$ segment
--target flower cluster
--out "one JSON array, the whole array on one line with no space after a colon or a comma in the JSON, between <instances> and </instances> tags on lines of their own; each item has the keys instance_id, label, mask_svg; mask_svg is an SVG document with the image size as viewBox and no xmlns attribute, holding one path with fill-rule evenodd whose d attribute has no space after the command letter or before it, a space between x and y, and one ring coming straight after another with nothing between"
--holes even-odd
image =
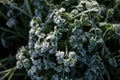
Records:
<instances>
[{"instance_id":1,"label":"flower cluster","mask_svg":"<svg viewBox=\"0 0 120 80\"><path fill-rule=\"evenodd\" d=\"M39 13L31 20L30 25L31 27L29 33L29 40L28 45L27 47L23 47L19 50L17 55L16 56L18 61L17 63L17 67L20 68L24 67L31 78L33 80L97 80L95 79L101 80L103 79L103 75L107 72L102 61L101 57L106 56L108 56L110 52L109 51L106 46L104 40L107 35L107 34L106 30L102 31L101 27L98 23L100 20L97 18L101 15L100 12L99 4L94 0L80 0L78 1L76 0L75 5L74 3L68 4L70 5L74 4L74 8L71 7L71 11L63 6L58 6L60 7L54 9L53 5L49 5L50 11L48 11L48 14L44 20L42 16L38 16ZM41 9L44 8L43 5L38 7ZM83 69L87 69L84 72L83 74ZM66 2L69 2L69 0L66 0ZM116 33L120 32L116 30ZM35 4L39 5L38 3ZM65 5L68 6L67 4ZM40 14L41 15L44 13Z\"/></svg>"}]
</instances>

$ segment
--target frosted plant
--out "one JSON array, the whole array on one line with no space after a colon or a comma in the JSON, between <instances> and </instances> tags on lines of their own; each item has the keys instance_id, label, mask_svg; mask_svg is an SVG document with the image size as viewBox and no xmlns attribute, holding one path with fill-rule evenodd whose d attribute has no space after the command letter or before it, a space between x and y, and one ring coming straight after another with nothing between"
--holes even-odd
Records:
<instances>
[{"instance_id":1,"label":"frosted plant","mask_svg":"<svg viewBox=\"0 0 120 80\"><path fill-rule=\"evenodd\" d=\"M105 25L100 25L98 24L99 20L95 20L100 16L101 16L101 10L98 3L94 0L78 0L73 1L73 3L69 2L72 0L67 0L65 1L66 5L65 6L59 5L59 7L52 7L56 5L55 4L51 5L48 5L44 0L39 1L41 2L45 2L43 4L41 3L37 3L38 1L34 0L37 7L36 10L40 11L41 12L37 12L36 16L32 19L30 23L31 27L29 33L29 39L27 47L23 47L18 50L16 57L18 61L17 64L17 68L20 68L19 69L23 67L27 70L26 71L32 80L95 80L99 80L103 79L103 75L107 73L107 72L101 58L102 57L106 55L108 57L109 53L110 53L105 44L104 39L107 33L103 32L101 28L100 27ZM45 14L44 11L46 10L42 10L44 9L48 10ZM115 34L119 33L117 30ZM85 69L84 73L82 70L85 68ZM69 6L70 4L72 7L71 6L69 10Z\"/></svg>"}]
</instances>

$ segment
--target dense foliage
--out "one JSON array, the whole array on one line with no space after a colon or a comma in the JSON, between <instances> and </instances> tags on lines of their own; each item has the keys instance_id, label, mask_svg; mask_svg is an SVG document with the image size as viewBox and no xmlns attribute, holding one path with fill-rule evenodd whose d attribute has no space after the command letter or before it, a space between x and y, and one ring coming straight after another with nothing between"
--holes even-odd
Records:
<instances>
[{"instance_id":1,"label":"dense foliage","mask_svg":"<svg viewBox=\"0 0 120 80\"><path fill-rule=\"evenodd\" d=\"M80 80L101 80L106 73L108 77L108 79L110 78L108 73L105 67L103 59L108 59L110 64L117 68L118 64L116 62L115 58L113 58L109 57L111 53L105 43L107 43L111 38L115 40L119 40L120 35L119 30L120 29L119 24L111 24L106 21L100 21L102 14L103 6L101 7L96 1L92 0L84 0L76 1L78 0L70 1L70 0L63 2L63 4L52 4L53 5L48 4L43 0L39 1L35 1L36 9L37 12L35 16L30 23L31 27L30 31L29 32L29 39L28 46L20 48L17 55L17 61L18 59L17 66L18 68L22 68L23 65L26 69L28 74L31 78L33 80L40 80L44 79L47 80L51 78L51 80L73 80L71 79ZM112 9L110 9L106 17L109 15ZM119 49L115 51L119 53ZM120 43L120 42L118 42L118 47ZM59 7L54 7L54 6L58 6ZM114 37L111 36L114 35ZM106 18L104 19L107 20Z\"/></svg>"},{"instance_id":2,"label":"dense foliage","mask_svg":"<svg viewBox=\"0 0 120 80\"><path fill-rule=\"evenodd\" d=\"M120 22L118 18L120 10L119 11L120 4L119 0L107 0L103 1L97 0L60 0L59 2L56 0L32 0L32 5L30 5L34 7L34 13L33 15L29 8L28 12L30 16L26 16L30 19L32 18L32 19L28 25L30 25L30 28L28 38L29 36L28 44L19 48L17 53L16 56L17 61L16 64L17 69L19 69L24 68L27 74L31 79L32 80L105 80L110 80L114 79L115 80L119 80L120 78L120 26L119 22ZM10 18L7 23L8 27L10 27L17 24L16 20L10 20L14 18ZM9 21L13 21L14 22L9 22Z\"/></svg>"}]
</instances>

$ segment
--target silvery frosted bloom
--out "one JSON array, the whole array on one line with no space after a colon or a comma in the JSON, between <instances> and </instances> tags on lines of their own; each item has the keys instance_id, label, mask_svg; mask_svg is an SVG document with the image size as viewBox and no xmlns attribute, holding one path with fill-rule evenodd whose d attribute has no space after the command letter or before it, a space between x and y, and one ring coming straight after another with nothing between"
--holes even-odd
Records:
<instances>
[{"instance_id":1,"label":"silvery frosted bloom","mask_svg":"<svg viewBox=\"0 0 120 80\"><path fill-rule=\"evenodd\" d=\"M58 39L55 35L51 40L52 41L50 41L52 46L57 47L58 45Z\"/></svg>"},{"instance_id":2,"label":"silvery frosted bloom","mask_svg":"<svg viewBox=\"0 0 120 80\"><path fill-rule=\"evenodd\" d=\"M50 44L47 42L43 42L41 48L41 53L44 53L50 49Z\"/></svg>"},{"instance_id":3,"label":"silvery frosted bloom","mask_svg":"<svg viewBox=\"0 0 120 80\"><path fill-rule=\"evenodd\" d=\"M50 32L45 39L48 40L50 40L55 37L54 32Z\"/></svg>"},{"instance_id":4,"label":"silvery frosted bloom","mask_svg":"<svg viewBox=\"0 0 120 80\"><path fill-rule=\"evenodd\" d=\"M32 41L34 40L29 40L28 45L29 49L33 49L35 44L36 43Z\"/></svg>"},{"instance_id":5,"label":"silvery frosted bloom","mask_svg":"<svg viewBox=\"0 0 120 80\"><path fill-rule=\"evenodd\" d=\"M17 59L21 61L25 59L26 57L22 55L21 56L21 52L20 55L16 56Z\"/></svg>"},{"instance_id":6,"label":"silvery frosted bloom","mask_svg":"<svg viewBox=\"0 0 120 80\"><path fill-rule=\"evenodd\" d=\"M99 4L98 5L97 1L93 0L92 1L84 0L85 1L81 1L79 5L81 5L86 8L87 9L93 9L94 8L95 10L95 7L97 12L98 12ZM85 5L86 6L84 6L84 5ZM84 8L83 7L83 9L84 9Z\"/></svg>"},{"instance_id":7,"label":"silvery frosted bloom","mask_svg":"<svg viewBox=\"0 0 120 80\"><path fill-rule=\"evenodd\" d=\"M94 0L91 2L92 6L93 7L98 8L99 6L99 4L95 1Z\"/></svg>"},{"instance_id":8,"label":"silvery frosted bloom","mask_svg":"<svg viewBox=\"0 0 120 80\"><path fill-rule=\"evenodd\" d=\"M71 58L76 58L77 57L76 53L71 51L71 53L70 51L68 57Z\"/></svg>"},{"instance_id":9,"label":"silvery frosted bloom","mask_svg":"<svg viewBox=\"0 0 120 80\"><path fill-rule=\"evenodd\" d=\"M35 35L39 37L41 34L41 28L40 27L36 29L35 34Z\"/></svg>"},{"instance_id":10,"label":"silvery frosted bloom","mask_svg":"<svg viewBox=\"0 0 120 80\"><path fill-rule=\"evenodd\" d=\"M56 55L58 63L60 64L63 63L64 56L65 52L63 51L59 51L54 55Z\"/></svg>"},{"instance_id":11,"label":"silvery frosted bloom","mask_svg":"<svg viewBox=\"0 0 120 80\"><path fill-rule=\"evenodd\" d=\"M91 9L92 7L91 2L86 2L86 7L87 9Z\"/></svg>"},{"instance_id":12,"label":"silvery frosted bloom","mask_svg":"<svg viewBox=\"0 0 120 80\"><path fill-rule=\"evenodd\" d=\"M41 39L44 39L46 35L43 33L41 33L41 34L36 37L38 37L38 41L42 42Z\"/></svg>"},{"instance_id":13,"label":"silvery frosted bloom","mask_svg":"<svg viewBox=\"0 0 120 80\"><path fill-rule=\"evenodd\" d=\"M22 46L18 51L16 55L16 59L19 61L24 61L22 60L26 59L27 55L28 57L28 52L27 47Z\"/></svg>"},{"instance_id":14,"label":"silvery frosted bloom","mask_svg":"<svg viewBox=\"0 0 120 80\"><path fill-rule=\"evenodd\" d=\"M54 15L53 18L54 23L58 25L59 26L63 25L63 22L64 24L66 20L64 19L59 15Z\"/></svg>"},{"instance_id":15,"label":"silvery frosted bloom","mask_svg":"<svg viewBox=\"0 0 120 80\"><path fill-rule=\"evenodd\" d=\"M79 11L76 9L75 9L71 11L71 14L77 15Z\"/></svg>"},{"instance_id":16,"label":"silvery frosted bloom","mask_svg":"<svg viewBox=\"0 0 120 80\"><path fill-rule=\"evenodd\" d=\"M20 60L19 57L20 53L17 53L16 55L16 59L19 60Z\"/></svg>"},{"instance_id":17,"label":"silvery frosted bloom","mask_svg":"<svg viewBox=\"0 0 120 80\"><path fill-rule=\"evenodd\" d=\"M63 8L59 8L61 9L57 12L64 12L65 10L66 9L62 7Z\"/></svg>"},{"instance_id":18,"label":"silvery frosted bloom","mask_svg":"<svg viewBox=\"0 0 120 80\"><path fill-rule=\"evenodd\" d=\"M27 47L22 46L19 51L21 54L25 54L26 51L27 53Z\"/></svg>"},{"instance_id":19,"label":"silvery frosted bloom","mask_svg":"<svg viewBox=\"0 0 120 80\"><path fill-rule=\"evenodd\" d=\"M82 41L83 43L87 41L87 40L86 36L82 35L81 34Z\"/></svg>"},{"instance_id":20,"label":"silvery frosted bloom","mask_svg":"<svg viewBox=\"0 0 120 80\"><path fill-rule=\"evenodd\" d=\"M30 26L33 27L38 27L39 25L40 22L41 24L41 18L39 17L33 17L33 18L30 23Z\"/></svg>"},{"instance_id":21,"label":"silvery frosted bloom","mask_svg":"<svg viewBox=\"0 0 120 80\"><path fill-rule=\"evenodd\" d=\"M12 18L11 18L7 21L6 25L10 28L14 27L17 23L16 19Z\"/></svg>"},{"instance_id":22,"label":"silvery frosted bloom","mask_svg":"<svg viewBox=\"0 0 120 80\"><path fill-rule=\"evenodd\" d=\"M31 57L36 58L38 57L39 53L36 53L36 51L32 51L30 54Z\"/></svg>"},{"instance_id":23,"label":"silvery frosted bloom","mask_svg":"<svg viewBox=\"0 0 120 80\"><path fill-rule=\"evenodd\" d=\"M77 57L78 58L75 52L69 52L68 59L64 59L64 65L67 66L73 67L77 61Z\"/></svg>"},{"instance_id":24,"label":"silvery frosted bloom","mask_svg":"<svg viewBox=\"0 0 120 80\"><path fill-rule=\"evenodd\" d=\"M18 66L15 66L19 69L20 69L24 66L23 65L21 61L17 61L16 65Z\"/></svg>"},{"instance_id":25,"label":"silvery frosted bloom","mask_svg":"<svg viewBox=\"0 0 120 80\"><path fill-rule=\"evenodd\" d=\"M42 64L41 59L35 59L32 57L30 58L33 64L34 65L38 68L37 69L41 70Z\"/></svg>"},{"instance_id":26,"label":"silvery frosted bloom","mask_svg":"<svg viewBox=\"0 0 120 80\"><path fill-rule=\"evenodd\" d=\"M34 48L38 50L40 50L41 46L40 42L37 41L35 44Z\"/></svg>"},{"instance_id":27,"label":"silvery frosted bloom","mask_svg":"<svg viewBox=\"0 0 120 80\"><path fill-rule=\"evenodd\" d=\"M30 59L35 66L37 64L37 60L34 59L34 57L30 57Z\"/></svg>"},{"instance_id":28,"label":"silvery frosted bloom","mask_svg":"<svg viewBox=\"0 0 120 80\"><path fill-rule=\"evenodd\" d=\"M25 68L29 68L31 65L31 61L30 60L26 58L26 59L23 60L23 65Z\"/></svg>"},{"instance_id":29,"label":"silvery frosted bloom","mask_svg":"<svg viewBox=\"0 0 120 80\"><path fill-rule=\"evenodd\" d=\"M70 64L70 58L66 59L65 58L63 64L64 62L64 66L69 66Z\"/></svg>"},{"instance_id":30,"label":"silvery frosted bloom","mask_svg":"<svg viewBox=\"0 0 120 80\"><path fill-rule=\"evenodd\" d=\"M30 23L30 26L33 27L34 25L34 20L32 19Z\"/></svg>"},{"instance_id":31,"label":"silvery frosted bloom","mask_svg":"<svg viewBox=\"0 0 120 80\"><path fill-rule=\"evenodd\" d=\"M56 24L60 24L61 22L61 16L55 15L53 20Z\"/></svg>"},{"instance_id":32,"label":"silvery frosted bloom","mask_svg":"<svg viewBox=\"0 0 120 80\"><path fill-rule=\"evenodd\" d=\"M30 36L31 35L34 35L35 33L35 29L33 28L32 27L29 31Z\"/></svg>"}]
</instances>

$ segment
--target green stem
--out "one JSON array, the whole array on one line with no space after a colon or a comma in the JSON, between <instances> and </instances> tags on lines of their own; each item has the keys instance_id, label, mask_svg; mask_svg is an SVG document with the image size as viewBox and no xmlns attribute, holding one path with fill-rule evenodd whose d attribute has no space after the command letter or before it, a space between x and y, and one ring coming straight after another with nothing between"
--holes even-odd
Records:
<instances>
[{"instance_id":1,"label":"green stem","mask_svg":"<svg viewBox=\"0 0 120 80\"><path fill-rule=\"evenodd\" d=\"M8 20L8 17L1 11L0 10L0 14L4 19Z\"/></svg>"},{"instance_id":2,"label":"green stem","mask_svg":"<svg viewBox=\"0 0 120 80\"><path fill-rule=\"evenodd\" d=\"M71 19L72 20L73 20L78 17L89 12L91 12L95 11L96 12L97 11L96 8L92 8L92 9L87 10L80 13Z\"/></svg>"},{"instance_id":3,"label":"green stem","mask_svg":"<svg viewBox=\"0 0 120 80\"><path fill-rule=\"evenodd\" d=\"M6 73L5 75L0 78L0 80L5 80L11 72Z\"/></svg>"},{"instance_id":4,"label":"green stem","mask_svg":"<svg viewBox=\"0 0 120 80\"><path fill-rule=\"evenodd\" d=\"M70 21L73 20L78 17L89 12L91 12L95 11L96 12L97 11L96 8L92 8L92 9L87 10L80 13L71 19ZM66 25L70 22L66 22L65 25Z\"/></svg>"},{"instance_id":5,"label":"green stem","mask_svg":"<svg viewBox=\"0 0 120 80\"><path fill-rule=\"evenodd\" d=\"M18 36L26 40L27 40L27 38L23 33L25 32L22 31L21 33L21 29L19 27L15 26L14 29L15 29Z\"/></svg>"},{"instance_id":6,"label":"green stem","mask_svg":"<svg viewBox=\"0 0 120 80\"><path fill-rule=\"evenodd\" d=\"M108 28L104 33L103 35L103 39L104 39L106 35L112 28Z\"/></svg>"},{"instance_id":7,"label":"green stem","mask_svg":"<svg viewBox=\"0 0 120 80\"><path fill-rule=\"evenodd\" d=\"M24 0L25 3L29 13L32 19L32 17L33 17L31 9L29 4L30 4L28 0Z\"/></svg>"},{"instance_id":8,"label":"green stem","mask_svg":"<svg viewBox=\"0 0 120 80\"><path fill-rule=\"evenodd\" d=\"M8 57L2 59L0 59L0 62L4 62L8 60ZM15 55L13 55L13 58L15 58Z\"/></svg>"},{"instance_id":9,"label":"green stem","mask_svg":"<svg viewBox=\"0 0 120 80\"><path fill-rule=\"evenodd\" d=\"M8 4L13 7L27 16L31 18L33 18L27 13L25 13L27 12L22 9L18 7L13 5L14 4Z\"/></svg>"},{"instance_id":10,"label":"green stem","mask_svg":"<svg viewBox=\"0 0 120 80\"><path fill-rule=\"evenodd\" d=\"M11 80L16 70L16 69L15 67L12 71L11 69L11 73L8 79L9 80Z\"/></svg>"},{"instance_id":11,"label":"green stem","mask_svg":"<svg viewBox=\"0 0 120 80\"><path fill-rule=\"evenodd\" d=\"M0 30L2 30L6 32L8 32L12 34L15 34L16 36L16 32L10 30L1 26L0 25Z\"/></svg>"},{"instance_id":12,"label":"green stem","mask_svg":"<svg viewBox=\"0 0 120 80\"><path fill-rule=\"evenodd\" d=\"M110 10L109 8L106 14L106 17L104 21L104 22L108 22L107 21L111 12L111 8Z\"/></svg>"},{"instance_id":13,"label":"green stem","mask_svg":"<svg viewBox=\"0 0 120 80\"><path fill-rule=\"evenodd\" d=\"M68 54L68 50L67 41L65 41L66 49L65 48L66 52L66 57Z\"/></svg>"},{"instance_id":14,"label":"green stem","mask_svg":"<svg viewBox=\"0 0 120 80\"><path fill-rule=\"evenodd\" d=\"M10 75L10 78L13 76L11 74L12 72L15 72L16 69L16 67L10 68L11 69L5 70L0 72L0 74L5 74L4 76L1 77L0 80L5 80ZM9 78L8 80L10 80ZM6 73L6 74L5 73Z\"/></svg>"},{"instance_id":15,"label":"green stem","mask_svg":"<svg viewBox=\"0 0 120 80\"><path fill-rule=\"evenodd\" d=\"M104 62L102 62L102 64L107 75L108 80L110 80L110 76L109 73L106 68ZM101 60L103 59L99 56L99 57Z\"/></svg>"},{"instance_id":16,"label":"green stem","mask_svg":"<svg viewBox=\"0 0 120 80\"><path fill-rule=\"evenodd\" d=\"M3 65L2 64L0 61L0 67L3 67L1 68L5 69L7 68Z\"/></svg>"},{"instance_id":17,"label":"green stem","mask_svg":"<svg viewBox=\"0 0 120 80\"><path fill-rule=\"evenodd\" d=\"M110 80L110 76L109 73L106 68L104 64L105 63L103 63L106 74L107 74L108 80Z\"/></svg>"}]
</instances>

